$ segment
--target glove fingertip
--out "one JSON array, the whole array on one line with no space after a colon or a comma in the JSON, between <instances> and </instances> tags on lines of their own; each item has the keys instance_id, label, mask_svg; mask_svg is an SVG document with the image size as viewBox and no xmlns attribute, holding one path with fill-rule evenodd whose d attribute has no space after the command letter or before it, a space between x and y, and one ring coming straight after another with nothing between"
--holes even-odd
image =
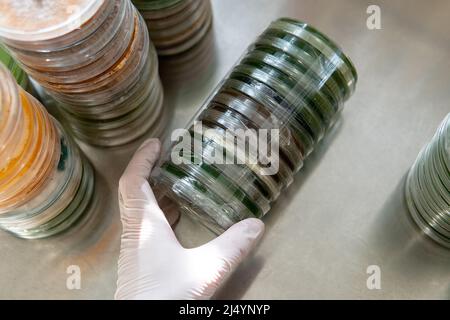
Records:
<instances>
[{"instance_id":1,"label":"glove fingertip","mask_svg":"<svg viewBox=\"0 0 450 320\"><path fill-rule=\"evenodd\" d=\"M245 235L251 239L258 240L261 238L264 233L265 229L265 225L263 221L259 219L255 218L249 218L244 220L233 226L234 227L238 227L243 229L241 230Z\"/></svg>"},{"instance_id":2,"label":"glove fingertip","mask_svg":"<svg viewBox=\"0 0 450 320\"><path fill-rule=\"evenodd\" d=\"M159 139L157 138L150 138L146 140L145 140L138 149L139 150L141 150L148 147L155 148L156 152L157 151L161 148L161 143Z\"/></svg>"}]
</instances>

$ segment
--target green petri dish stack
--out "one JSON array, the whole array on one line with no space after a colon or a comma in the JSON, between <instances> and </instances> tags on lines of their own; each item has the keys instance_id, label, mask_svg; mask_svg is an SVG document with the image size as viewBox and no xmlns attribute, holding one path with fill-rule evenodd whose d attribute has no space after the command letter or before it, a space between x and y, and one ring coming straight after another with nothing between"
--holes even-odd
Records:
<instances>
[{"instance_id":1,"label":"green petri dish stack","mask_svg":"<svg viewBox=\"0 0 450 320\"><path fill-rule=\"evenodd\" d=\"M160 56L170 56L180 54L187 51L200 42L206 36L212 25L212 12L210 0L133 0L134 5L136 6L146 21L150 36Z\"/></svg>"},{"instance_id":2,"label":"green petri dish stack","mask_svg":"<svg viewBox=\"0 0 450 320\"><path fill-rule=\"evenodd\" d=\"M445 247L450 248L450 114L448 114L436 133L432 140L420 153L417 159L409 172L406 185L406 199L409 210L414 220L423 232L428 236Z\"/></svg>"},{"instance_id":3,"label":"green petri dish stack","mask_svg":"<svg viewBox=\"0 0 450 320\"><path fill-rule=\"evenodd\" d=\"M6 48L4 48L0 43L0 63L2 63L7 67L14 77L19 85L23 88L28 91L30 91L31 87L30 86L30 82L28 76L19 65L15 60L8 52Z\"/></svg>"},{"instance_id":4,"label":"green petri dish stack","mask_svg":"<svg viewBox=\"0 0 450 320\"><path fill-rule=\"evenodd\" d=\"M159 125L162 114L163 92L158 73L158 63L156 51L149 37L145 22L130 0L64 0L57 3L33 1L27 6L19 8L13 0L7 0L4 7L7 12L4 19L0 19L0 38L24 69L58 104L58 108L75 136L79 139L94 145L105 146L116 146L130 142Z\"/></svg>"},{"instance_id":5,"label":"green petri dish stack","mask_svg":"<svg viewBox=\"0 0 450 320\"><path fill-rule=\"evenodd\" d=\"M94 174L91 166L75 144L56 120L52 118L40 103L33 97L17 85L13 77L4 67L0 65L0 224L1 228L21 238L34 239L48 237L64 231L76 223L87 210L92 198L94 189Z\"/></svg>"},{"instance_id":6,"label":"green petri dish stack","mask_svg":"<svg viewBox=\"0 0 450 320\"><path fill-rule=\"evenodd\" d=\"M344 104L354 92L357 81L357 73L350 60L335 43L322 33L305 23L287 18L282 18L272 23L254 42L213 93L188 126L185 134L175 143L164 157L161 165L154 175L154 180L168 196L177 202L182 210L189 213L216 233L221 232L240 220L251 217L262 218L269 210L282 191L291 184L297 171L301 169L303 162L336 121Z\"/></svg>"}]
</instances>

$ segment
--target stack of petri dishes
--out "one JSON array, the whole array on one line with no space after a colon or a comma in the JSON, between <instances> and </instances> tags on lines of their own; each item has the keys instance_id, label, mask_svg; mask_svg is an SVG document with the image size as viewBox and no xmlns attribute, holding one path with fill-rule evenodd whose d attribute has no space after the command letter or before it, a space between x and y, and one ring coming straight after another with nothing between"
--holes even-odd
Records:
<instances>
[{"instance_id":1,"label":"stack of petri dishes","mask_svg":"<svg viewBox=\"0 0 450 320\"><path fill-rule=\"evenodd\" d=\"M46 90L59 104L60 110L76 137L89 143L102 146L115 146L129 142L139 137L156 125L162 112L163 93L158 73L158 64L156 52L149 38L145 22L130 0L64 0L57 3L46 1L27 2L28 6L20 6L17 1L7 0L0 8L6 14L0 18L0 35L3 41L30 76Z\"/></svg>"},{"instance_id":2,"label":"stack of petri dishes","mask_svg":"<svg viewBox=\"0 0 450 320\"><path fill-rule=\"evenodd\" d=\"M213 31L210 29L202 40L185 52L176 55L168 56L159 56L160 70L160 75L162 82L170 86L178 84L188 84L195 78L197 84L198 83L213 71L216 55Z\"/></svg>"},{"instance_id":3,"label":"stack of petri dishes","mask_svg":"<svg viewBox=\"0 0 450 320\"><path fill-rule=\"evenodd\" d=\"M51 236L65 230L74 224L86 211L91 201L94 185L94 176L91 166L84 158L74 143L67 135L59 124L53 119L39 102L19 86L6 68L0 64L0 227L21 238L34 239Z\"/></svg>"},{"instance_id":4,"label":"stack of petri dishes","mask_svg":"<svg viewBox=\"0 0 450 320\"><path fill-rule=\"evenodd\" d=\"M352 63L336 44L322 33L305 23L286 18L282 18L274 22L257 38L237 64L225 78L190 123L186 134L173 144L169 153L164 156L161 166L155 172L154 181L166 195L178 203L181 210L190 214L218 234L240 220L251 217L262 218L269 210L284 188L288 187L293 180L294 175L302 166L304 160L336 121L344 103L354 92L357 80L357 73ZM264 130L274 132L268 139L258 140ZM264 150L272 150L277 157L268 158ZM257 148L251 148L251 141L257 141ZM216 155L225 155L226 161L221 158ZM269 167L277 169L272 173Z\"/></svg>"},{"instance_id":5,"label":"stack of petri dishes","mask_svg":"<svg viewBox=\"0 0 450 320\"><path fill-rule=\"evenodd\" d=\"M11 57L6 48L4 48L0 43L0 63L2 63L7 67L14 77L19 85L24 89L28 91L31 91L31 84L29 80L28 76L18 64L15 60L15 59Z\"/></svg>"},{"instance_id":6,"label":"stack of petri dishes","mask_svg":"<svg viewBox=\"0 0 450 320\"><path fill-rule=\"evenodd\" d=\"M430 143L423 149L409 172L406 185L406 199L409 210L414 220L424 233L445 247L450 248L450 114L448 114Z\"/></svg>"},{"instance_id":7,"label":"stack of petri dishes","mask_svg":"<svg viewBox=\"0 0 450 320\"><path fill-rule=\"evenodd\" d=\"M136 6L146 20L150 36L160 56L167 56L180 54L192 48L206 36L212 25L212 12L210 0L133 0L134 5Z\"/></svg>"}]
</instances>

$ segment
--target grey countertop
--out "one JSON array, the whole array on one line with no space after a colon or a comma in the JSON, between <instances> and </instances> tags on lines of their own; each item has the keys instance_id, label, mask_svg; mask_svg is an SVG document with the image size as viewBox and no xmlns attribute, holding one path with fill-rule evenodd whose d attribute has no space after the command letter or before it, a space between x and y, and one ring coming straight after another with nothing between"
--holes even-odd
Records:
<instances>
[{"instance_id":1,"label":"grey countertop","mask_svg":"<svg viewBox=\"0 0 450 320\"><path fill-rule=\"evenodd\" d=\"M209 65L198 70L198 64L191 64L197 69L180 81L166 81L166 111L170 118L166 131L183 126L256 36L273 20L281 16L289 16L309 22L338 42L355 64L359 74L359 81L356 92L346 105L340 123L311 156L293 184L282 195L272 210L265 218L267 229L264 238L252 257L246 260L218 294L219 298L269 299L290 298L414 299L421 298L450 299L450 252L423 237L408 216L403 197L405 176L420 150L431 138L439 124L450 110L450 2L446 0L421 1L417 0L372 1L358 0L214 0L213 5L215 19ZM82 146L97 170L96 203L86 222L67 233L44 240L28 241L18 239L0 231L0 298L110 299L114 294L121 227L117 205L117 182L139 141L123 148L104 149ZM183 216L176 231L182 243L188 247L200 244L213 236L208 232ZM366 26L367 8L372 3L381 7L382 30L369 30ZM71 265L81 267L81 290L67 290L67 268ZM369 290L366 285L369 265L378 265L381 271L381 290Z\"/></svg>"}]
</instances>

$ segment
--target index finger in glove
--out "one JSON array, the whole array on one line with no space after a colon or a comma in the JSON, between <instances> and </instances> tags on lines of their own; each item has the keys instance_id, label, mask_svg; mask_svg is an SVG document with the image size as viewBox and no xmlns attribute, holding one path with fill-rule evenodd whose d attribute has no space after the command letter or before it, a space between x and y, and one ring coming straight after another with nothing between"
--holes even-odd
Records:
<instances>
[{"instance_id":1,"label":"index finger in glove","mask_svg":"<svg viewBox=\"0 0 450 320\"><path fill-rule=\"evenodd\" d=\"M149 139L141 145L132 158L119 181L119 193L124 203L135 200L142 201L147 201L156 204L156 200L152 190L148 182L148 179L155 164L159 160L161 146L158 139Z\"/></svg>"}]
</instances>

